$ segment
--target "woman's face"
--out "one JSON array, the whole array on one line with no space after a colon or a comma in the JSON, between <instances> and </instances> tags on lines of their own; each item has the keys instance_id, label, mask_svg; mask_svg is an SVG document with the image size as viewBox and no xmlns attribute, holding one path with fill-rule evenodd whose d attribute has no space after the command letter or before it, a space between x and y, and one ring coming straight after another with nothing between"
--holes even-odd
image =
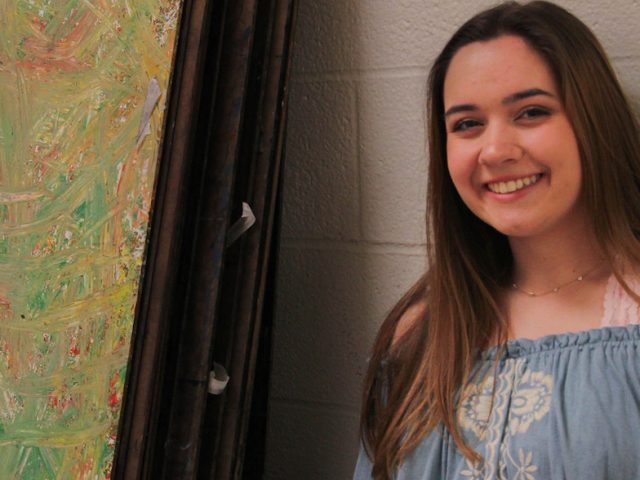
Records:
<instances>
[{"instance_id":1,"label":"woman's face","mask_svg":"<svg viewBox=\"0 0 640 480\"><path fill-rule=\"evenodd\" d=\"M445 120L447 133L447 157L449 173L460 196L471 211L481 219L502 233L511 237L531 237L548 233L558 234L583 222L586 217L580 199L582 173L578 147L573 129L563 107L552 73L544 60L518 36L505 35L489 41L472 43L460 49L452 59L444 83Z\"/></svg>"}]
</instances>

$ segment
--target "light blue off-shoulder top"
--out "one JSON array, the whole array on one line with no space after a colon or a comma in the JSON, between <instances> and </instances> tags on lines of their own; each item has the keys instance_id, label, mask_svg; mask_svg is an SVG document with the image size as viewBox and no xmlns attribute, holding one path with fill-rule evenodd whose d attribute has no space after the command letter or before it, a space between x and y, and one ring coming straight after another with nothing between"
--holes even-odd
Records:
<instances>
[{"instance_id":1,"label":"light blue off-shoulder top","mask_svg":"<svg viewBox=\"0 0 640 480\"><path fill-rule=\"evenodd\" d=\"M610 279L605 297L603 328L581 332L547 336L536 340L521 339L508 342L501 358L496 366L496 347L480 354L472 379L463 391L463 400L457 412L458 425L468 442L484 459L479 463L472 463L460 453L448 432L443 429L433 430L403 462L395 478L399 480L441 480L450 479L473 480L625 480L640 479L640 331L638 307L622 290L615 280ZM371 464L362 448L353 480L371 480Z\"/></svg>"}]
</instances>

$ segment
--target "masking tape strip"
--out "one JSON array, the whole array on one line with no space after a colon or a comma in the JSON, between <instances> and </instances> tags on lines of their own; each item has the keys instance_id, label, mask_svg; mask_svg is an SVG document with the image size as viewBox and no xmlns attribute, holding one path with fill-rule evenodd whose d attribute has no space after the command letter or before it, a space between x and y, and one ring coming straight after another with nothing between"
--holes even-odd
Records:
<instances>
[{"instance_id":1,"label":"masking tape strip","mask_svg":"<svg viewBox=\"0 0 640 480\"><path fill-rule=\"evenodd\" d=\"M247 203L243 202L242 205L242 214L241 218L236 221L229 229L227 234L227 238L226 245L227 247L235 241L255 223L256 219L250 207Z\"/></svg>"},{"instance_id":2,"label":"masking tape strip","mask_svg":"<svg viewBox=\"0 0 640 480\"><path fill-rule=\"evenodd\" d=\"M136 146L138 147L141 145L144 138L151 133L150 124L151 115L156 106L161 94L161 90L157 79L153 77L150 82L148 87L147 94L143 107L142 115L136 139Z\"/></svg>"},{"instance_id":3,"label":"masking tape strip","mask_svg":"<svg viewBox=\"0 0 640 480\"><path fill-rule=\"evenodd\" d=\"M229 377L228 374L223 366L215 362L214 362L213 366L213 370L209 373L208 391L210 394L217 395L221 394L225 389L229 381Z\"/></svg>"}]
</instances>

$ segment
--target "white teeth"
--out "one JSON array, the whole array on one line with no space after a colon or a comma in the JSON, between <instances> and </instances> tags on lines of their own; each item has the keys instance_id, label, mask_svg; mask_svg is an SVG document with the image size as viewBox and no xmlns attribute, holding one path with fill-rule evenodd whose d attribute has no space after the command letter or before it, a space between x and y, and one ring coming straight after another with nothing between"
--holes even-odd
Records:
<instances>
[{"instance_id":1,"label":"white teeth","mask_svg":"<svg viewBox=\"0 0 640 480\"><path fill-rule=\"evenodd\" d=\"M503 194L512 193L523 188L534 184L541 178L542 174L533 175L519 179L505 182L494 182L487 185L490 191L497 193Z\"/></svg>"}]
</instances>

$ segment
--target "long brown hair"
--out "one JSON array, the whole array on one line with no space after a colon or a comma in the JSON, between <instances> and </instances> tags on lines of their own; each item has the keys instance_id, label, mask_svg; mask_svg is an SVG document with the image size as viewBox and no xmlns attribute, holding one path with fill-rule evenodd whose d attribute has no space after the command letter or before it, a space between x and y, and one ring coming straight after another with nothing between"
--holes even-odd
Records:
<instances>
[{"instance_id":1,"label":"long brown hair","mask_svg":"<svg viewBox=\"0 0 640 480\"><path fill-rule=\"evenodd\" d=\"M429 170L427 204L427 252L429 269L391 311L382 325L376 340L365 380L361 424L362 441L372 461L374 478L390 478L403 459L432 429L444 427L467 458L476 460L480 457L467 445L455 422L456 394L467 381L477 352L487 346L491 338L506 339L506 325L498 304L497 292L510 281L513 259L507 238L477 218L464 204L455 189L447 169L443 95L444 80L451 60L460 48L474 42L491 40L503 35L515 35L524 39L550 66L578 142L583 172L582 194L600 246L615 275L629 293L619 266L623 264L640 265L640 144L638 124L602 47L591 31L578 19L562 8L544 0L523 4L508 2L479 13L464 24L451 38L435 61L428 79L428 106ZM419 306L419 319L411 324L410 331L393 341L399 320L407 310Z\"/></svg>"}]
</instances>

